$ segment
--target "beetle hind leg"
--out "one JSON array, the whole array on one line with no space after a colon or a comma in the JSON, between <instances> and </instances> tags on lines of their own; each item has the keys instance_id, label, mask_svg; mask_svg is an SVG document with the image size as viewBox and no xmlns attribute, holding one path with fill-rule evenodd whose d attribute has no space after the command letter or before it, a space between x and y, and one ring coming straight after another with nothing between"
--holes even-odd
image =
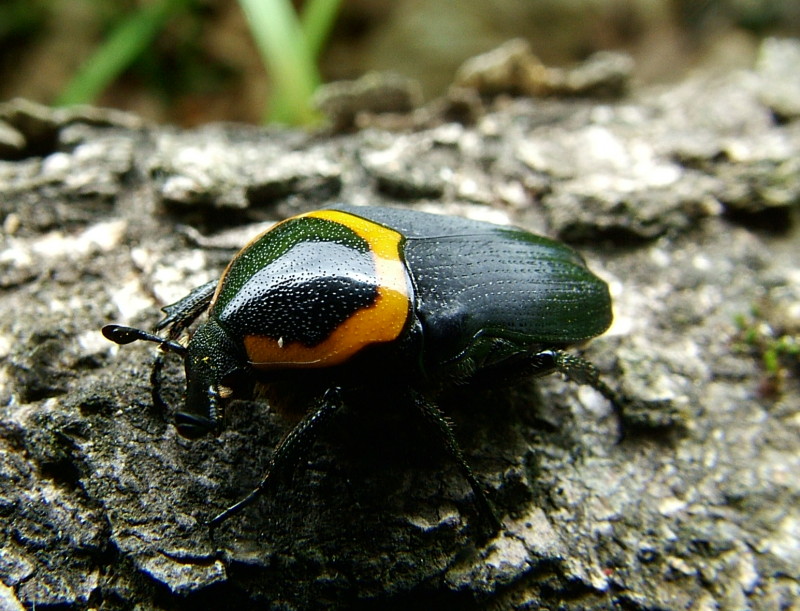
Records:
<instances>
[{"instance_id":1,"label":"beetle hind leg","mask_svg":"<svg viewBox=\"0 0 800 611\"><path fill-rule=\"evenodd\" d=\"M541 353L551 359L554 365L554 369L564 374L567 378L576 383L591 386L606 398L612 406L620 424L620 442L625 437L625 427L652 429L669 427L679 422L680 418L669 399L646 400L630 396L612 388L604 382L595 366L590 362L580 357L561 351L554 350Z\"/></svg>"},{"instance_id":2,"label":"beetle hind leg","mask_svg":"<svg viewBox=\"0 0 800 611\"><path fill-rule=\"evenodd\" d=\"M591 386L610 402L618 416L622 417L624 406L629 400L619 392L609 386L602 379L599 372L594 364L578 356L562 351L554 350L541 353L553 359L554 369L565 375L569 379L577 384Z\"/></svg>"}]
</instances>

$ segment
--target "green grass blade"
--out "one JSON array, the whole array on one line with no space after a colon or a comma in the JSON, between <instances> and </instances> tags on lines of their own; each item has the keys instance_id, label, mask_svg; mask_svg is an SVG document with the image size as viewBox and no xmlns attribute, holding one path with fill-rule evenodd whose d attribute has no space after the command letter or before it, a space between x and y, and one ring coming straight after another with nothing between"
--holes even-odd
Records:
<instances>
[{"instance_id":1,"label":"green grass blade","mask_svg":"<svg viewBox=\"0 0 800 611\"><path fill-rule=\"evenodd\" d=\"M304 6L300 17L301 27L305 36L310 56L316 61L332 29L339 11L341 0L309 0Z\"/></svg>"},{"instance_id":2,"label":"green grass blade","mask_svg":"<svg viewBox=\"0 0 800 611\"><path fill-rule=\"evenodd\" d=\"M308 51L304 35L290 2L286 0L239 0L247 19L263 60L270 74L275 90L280 92L281 104L271 104L266 120L270 122L279 122L293 124L310 124L317 118L310 105L310 98L319 81L317 69Z\"/></svg>"},{"instance_id":3,"label":"green grass blade","mask_svg":"<svg viewBox=\"0 0 800 611\"><path fill-rule=\"evenodd\" d=\"M96 99L114 79L130 65L152 42L167 22L175 13L184 8L191 0L161 0L146 5L140 10L126 19L115 28L107 39L81 67L56 101L57 105L68 105L90 103Z\"/></svg>"},{"instance_id":4,"label":"green grass blade","mask_svg":"<svg viewBox=\"0 0 800 611\"><path fill-rule=\"evenodd\" d=\"M311 106L311 96L321 81L316 64L316 60L332 28L340 6L340 0L310 0L305 4L301 19L297 17L289 0L239 0L242 6L263 59L273 81L273 91L265 121L307 125L316 121L318 116Z\"/></svg>"}]
</instances>

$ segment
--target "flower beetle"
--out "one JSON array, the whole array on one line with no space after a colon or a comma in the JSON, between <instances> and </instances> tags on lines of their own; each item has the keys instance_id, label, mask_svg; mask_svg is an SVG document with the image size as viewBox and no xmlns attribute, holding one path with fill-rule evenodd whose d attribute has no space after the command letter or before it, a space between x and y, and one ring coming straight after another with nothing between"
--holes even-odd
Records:
<instances>
[{"instance_id":1,"label":"flower beetle","mask_svg":"<svg viewBox=\"0 0 800 611\"><path fill-rule=\"evenodd\" d=\"M103 335L120 345L139 340L152 341L184 358L186 377L185 407L175 418L178 432L191 438L219 429L226 398L251 395L257 387L279 401L298 387L303 389L305 417L279 442L263 480L248 496L211 520L214 526L247 506L268 488L276 472L294 466L324 423L344 405L349 388L367 384L402 396L434 431L469 483L482 514L496 531L502 526L466 461L449 423L435 402L442 391L492 373L536 376L559 371L578 383L592 385L620 411L625 399L601 381L593 365L563 350L605 332L613 319L608 285L589 271L580 255L564 244L516 228L401 209L341 206L291 217L258 236L233 257L219 281L203 285L178 302L163 308L166 315L155 327L163 336L120 325L105 325ZM154 400L160 404L160 355L153 368ZM178 340L205 311L207 315L184 347Z\"/></svg>"}]
</instances>

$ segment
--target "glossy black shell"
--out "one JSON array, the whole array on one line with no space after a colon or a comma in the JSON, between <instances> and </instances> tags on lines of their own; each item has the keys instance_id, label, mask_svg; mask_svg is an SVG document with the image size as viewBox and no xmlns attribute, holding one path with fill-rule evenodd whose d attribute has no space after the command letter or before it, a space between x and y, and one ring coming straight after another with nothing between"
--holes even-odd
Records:
<instances>
[{"instance_id":1,"label":"glossy black shell","mask_svg":"<svg viewBox=\"0 0 800 611\"><path fill-rule=\"evenodd\" d=\"M338 210L350 212L399 231L404 236L403 257L414 287L414 310L423 328L425 362L432 366L442 365L468 357L498 361L512 354L550 347L564 347L600 335L608 328L612 320L611 301L607 284L589 271L581 255L564 244L520 229L460 218L399 209L337 206ZM488 349L495 353L483 355Z\"/></svg>"},{"instance_id":2,"label":"glossy black shell","mask_svg":"<svg viewBox=\"0 0 800 611\"><path fill-rule=\"evenodd\" d=\"M421 368L424 376L451 375L462 378L484 368L501 366L506 362L547 349L566 347L599 335L608 328L613 317L607 284L590 272L581 256L567 245L517 228L409 210L341 205L330 209L344 213L322 239L316 217L299 217L260 236L237 255L222 278L205 327L194 339L199 361L203 354L239 362L215 366L219 379L235 368L254 367L261 378L291 377L293 366L285 364L271 369L254 359L252 349L244 349L244 338L267 338L274 344L296 341L326 351L326 340L354 313L371 306L381 279L370 267L370 244L353 238L348 232L355 216L400 233L399 249L394 255L404 267L408 282L408 307L404 309L403 331L389 341L366 343L366 348L336 366L356 365L370 369L406 369ZM292 284L291 290L280 289L286 283ZM223 346L222 336L232 341Z\"/></svg>"}]
</instances>

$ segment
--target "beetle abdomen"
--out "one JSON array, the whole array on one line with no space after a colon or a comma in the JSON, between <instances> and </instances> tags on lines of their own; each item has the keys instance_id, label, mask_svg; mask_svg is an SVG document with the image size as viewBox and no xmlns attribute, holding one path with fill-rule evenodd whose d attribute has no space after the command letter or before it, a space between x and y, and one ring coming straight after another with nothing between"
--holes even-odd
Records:
<instances>
[{"instance_id":1,"label":"beetle abdomen","mask_svg":"<svg viewBox=\"0 0 800 611\"><path fill-rule=\"evenodd\" d=\"M546 346L567 346L599 335L609 327L612 319L611 300L606 283L589 271L580 254L562 243L518 229L465 219L397 209L341 206L341 209L393 228L405 237L403 251L407 269L414 282L416 313L423 327L426 362L435 365L447 363L469 355L475 342L495 338L507 340L506 349L511 354Z\"/></svg>"},{"instance_id":2,"label":"beetle abdomen","mask_svg":"<svg viewBox=\"0 0 800 611\"><path fill-rule=\"evenodd\" d=\"M479 339L497 338L510 340L509 351L519 352L541 346L564 346L594 337L607 329L611 321L611 305L607 285L589 271L571 249L541 237L514 230L495 230L481 235L455 236L445 238L408 238L405 253L417 289L417 313L425 331L427 351L426 357L437 363L445 363L469 352L471 343Z\"/></svg>"}]
</instances>

